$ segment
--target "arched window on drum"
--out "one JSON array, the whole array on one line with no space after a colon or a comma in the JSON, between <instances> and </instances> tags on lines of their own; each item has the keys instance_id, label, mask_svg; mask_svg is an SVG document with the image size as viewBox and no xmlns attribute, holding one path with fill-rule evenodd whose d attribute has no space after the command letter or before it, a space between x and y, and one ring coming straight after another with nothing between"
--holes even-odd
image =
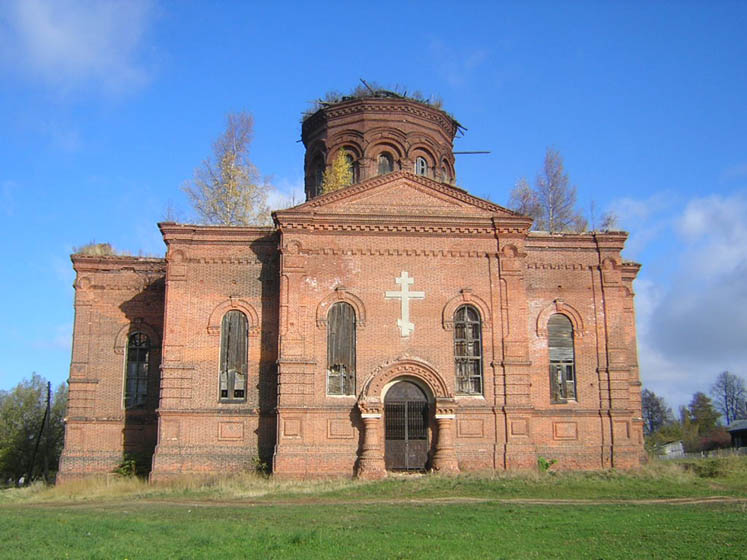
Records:
<instances>
[{"instance_id":1,"label":"arched window on drum","mask_svg":"<svg viewBox=\"0 0 747 560\"><path fill-rule=\"evenodd\" d=\"M415 163L414 170L416 175L425 176L428 174L428 166L427 162L425 158L421 156L416 158Z\"/></svg>"},{"instance_id":2,"label":"arched window on drum","mask_svg":"<svg viewBox=\"0 0 747 560\"><path fill-rule=\"evenodd\" d=\"M390 173L394 171L394 160L391 154L387 152L382 152L378 157L378 175L382 175Z\"/></svg>"}]
</instances>

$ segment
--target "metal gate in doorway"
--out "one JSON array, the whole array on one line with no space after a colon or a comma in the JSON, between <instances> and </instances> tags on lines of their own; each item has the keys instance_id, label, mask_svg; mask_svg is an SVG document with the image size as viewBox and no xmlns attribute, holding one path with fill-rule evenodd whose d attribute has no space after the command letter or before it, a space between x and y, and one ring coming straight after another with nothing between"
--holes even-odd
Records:
<instances>
[{"instance_id":1,"label":"metal gate in doorway","mask_svg":"<svg viewBox=\"0 0 747 560\"><path fill-rule=\"evenodd\" d=\"M384 404L385 422L385 460L386 468L392 470L424 470L428 459L428 429L429 419L427 398L421 389L414 383L407 381L400 381L390 388L386 395Z\"/></svg>"}]
</instances>

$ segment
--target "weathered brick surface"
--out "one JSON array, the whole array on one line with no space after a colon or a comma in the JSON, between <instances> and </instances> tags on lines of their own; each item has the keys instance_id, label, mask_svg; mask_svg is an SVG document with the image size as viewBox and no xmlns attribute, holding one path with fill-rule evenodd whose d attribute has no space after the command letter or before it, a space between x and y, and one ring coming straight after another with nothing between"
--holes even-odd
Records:
<instances>
[{"instance_id":1,"label":"weathered brick surface","mask_svg":"<svg viewBox=\"0 0 747 560\"><path fill-rule=\"evenodd\" d=\"M423 388L430 402L428 466L441 471L535 468L539 456L558 460L555 468L572 469L637 466L643 449L632 284L639 267L620 258L626 233L549 234L529 231L530 220L470 195L438 177L414 175L405 164L403 170L376 177L276 213L273 229L159 224L168 248L165 259L73 257L76 273L76 314L68 419L61 480L113 469L126 451L152 453L153 480L191 473L222 473L254 469L258 460L271 465L277 477L353 476L375 477L384 475L384 395L397 379L411 379ZM338 300L352 304L356 314L356 380L354 396L327 396L327 310ZM245 401L228 403L219 399L220 321L231 308L242 311L249 319L248 392ZM462 303L475 306L482 319L483 392L478 395L460 395L456 392L453 314ZM150 400L144 410L124 411L122 402L125 356L120 346L129 332L145 328L161 345L162 355L153 354ZM564 313L573 324L577 398L562 404L551 404L546 322L553 313ZM380 106L371 120L354 111L332 115L303 132L316 148L327 139L325 150L350 142L349 127L361 126L362 153L384 128ZM428 120L423 112L403 113L400 108L390 118L389 129L402 114L411 115L399 140L406 163L415 157L417 132L451 157L451 120ZM404 271L414 281L409 290L424 292L424 298L409 302L413 332L404 337L396 321L401 318L400 301L384 297Z\"/></svg>"},{"instance_id":2,"label":"weathered brick surface","mask_svg":"<svg viewBox=\"0 0 747 560\"><path fill-rule=\"evenodd\" d=\"M158 444L154 458L152 475L154 479L192 472L227 472L253 469L257 460L269 461L274 450L277 336L277 301L278 287L276 235L270 228L197 227L162 223L161 228L168 247L166 259L168 263L165 328ZM249 322L248 388L244 402L229 403L221 402L219 396L220 322L224 314L233 308L245 313Z\"/></svg>"},{"instance_id":3,"label":"weathered brick surface","mask_svg":"<svg viewBox=\"0 0 747 560\"><path fill-rule=\"evenodd\" d=\"M64 449L60 463L59 481L88 474L109 472L121 463L124 450L137 454L151 454L156 441L156 410L158 406L160 351L162 337L165 263L162 259L122 257L91 257L75 255L72 263L77 273L73 346L69 383L70 389ZM136 330L148 334L153 344L149 362L150 374L146 406L142 409L126 411L123 403L125 363L128 335Z\"/></svg>"}]
</instances>

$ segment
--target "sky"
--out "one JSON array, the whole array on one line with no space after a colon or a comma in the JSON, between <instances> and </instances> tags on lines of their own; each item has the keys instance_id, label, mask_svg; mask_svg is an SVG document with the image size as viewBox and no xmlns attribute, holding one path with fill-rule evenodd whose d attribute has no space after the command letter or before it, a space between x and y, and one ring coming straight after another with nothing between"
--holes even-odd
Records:
<instances>
[{"instance_id":1,"label":"sky","mask_svg":"<svg viewBox=\"0 0 747 560\"><path fill-rule=\"evenodd\" d=\"M251 160L272 183L271 204L277 208L303 201L303 146L300 141L301 114L328 91L349 91L364 80L437 97L467 130L455 143L455 150L488 150L491 154L457 156L457 182L471 193L505 205L512 187L521 176L534 181L548 146L560 151L583 213L615 211L621 228L631 232L623 257L643 264L635 286L640 369L643 385L666 399L674 409L689 402L694 391L708 392L717 375L726 369L747 379L747 30L747 2L387 2L203 2L51 0L3 0L0 5L0 245L3 255L0 390L8 390L35 371L58 385L68 377L73 319L74 275L69 257L74 248L90 242L107 242L134 255L162 256L166 250L155 223L170 217L187 222L196 220L182 190L224 129L226 113L247 110L255 117Z\"/></svg>"}]
</instances>

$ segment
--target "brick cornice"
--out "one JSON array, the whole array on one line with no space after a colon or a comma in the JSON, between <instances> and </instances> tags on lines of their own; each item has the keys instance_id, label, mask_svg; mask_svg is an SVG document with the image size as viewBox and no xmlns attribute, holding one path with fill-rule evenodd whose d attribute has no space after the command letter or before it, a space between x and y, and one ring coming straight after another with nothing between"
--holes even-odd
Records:
<instances>
[{"instance_id":1,"label":"brick cornice","mask_svg":"<svg viewBox=\"0 0 747 560\"><path fill-rule=\"evenodd\" d=\"M164 258L137 257L125 256L93 256L73 254L71 258L74 270L78 272L99 272L129 270L142 273L165 273L165 268L166 262Z\"/></svg>"},{"instance_id":2,"label":"brick cornice","mask_svg":"<svg viewBox=\"0 0 747 560\"><path fill-rule=\"evenodd\" d=\"M561 232L555 233L530 231L526 240L526 250L553 250L567 248L582 248L592 250L602 249L615 252L621 251L628 236L627 232L583 232L579 233L567 232Z\"/></svg>"},{"instance_id":3,"label":"brick cornice","mask_svg":"<svg viewBox=\"0 0 747 560\"><path fill-rule=\"evenodd\" d=\"M361 248L328 248L323 248L303 250L301 254L309 256L319 255L332 256L380 256L385 257L392 256L399 257L403 256L410 257L437 257L480 258L487 258L495 254L490 252L475 250L453 250L414 248L373 248L369 247Z\"/></svg>"},{"instance_id":4,"label":"brick cornice","mask_svg":"<svg viewBox=\"0 0 747 560\"><path fill-rule=\"evenodd\" d=\"M277 242L273 239L267 239L275 232L275 228L268 226L264 227L256 226L240 226L180 224L172 222L160 222L158 226L167 245L173 243L238 243L245 243L252 241L265 242L269 244Z\"/></svg>"},{"instance_id":5,"label":"brick cornice","mask_svg":"<svg viewBox=\"0 0 747 560\"><path fill-rule=\"evenodd\" d=\"M431 218L354 215L341 216L337 214L333 217L319 216L311 216L286 222L280 227L287 231L301 231L325 233L354 234L397 234L451 236L481 237L488 238L493 236L494 232L491 224L469 223L465 220L435 220Z\"/></svg>"},{"instance_id":6,"label":"brick cornice","mask_svg":"<svg viewBox=\"0 0 747 560\"><path fill-rule=\"evenodd\" d=\"M346 100L320 109L302 122L302 136L306 136L307 131L317 128L323 119L333 120L356 114L381 114L389 117L393 114L403 114L413 116L430 122L440 127L448 138L453 138L459 126L458 122L443 111L416 101L407 99L385 98L366 98Z\"/></svg>"}]
</instances>

